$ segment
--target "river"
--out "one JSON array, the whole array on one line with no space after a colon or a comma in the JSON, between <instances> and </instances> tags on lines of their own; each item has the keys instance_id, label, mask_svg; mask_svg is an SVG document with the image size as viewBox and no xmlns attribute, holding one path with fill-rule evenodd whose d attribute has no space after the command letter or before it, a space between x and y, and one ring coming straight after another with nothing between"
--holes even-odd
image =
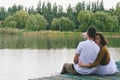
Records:
<instances>
[{"instance_id":1,"label":"river","mask_svg":"<svg viewBox=\"0 0 120 80\"><path fill-rule=\"evenodd\" d=\"M51 50L43 49L0 49L0 80L25 80L35 78L45 77L52 76L54 72L60 72L60 70L61 70L64 63L67 62L72 62L73 57L75 52L75 49L68 49L64 48L62 49L49 49ZM109 48L110 54L112 58L116 61L119 61L120 59L120 48Z\"/></svg>"}]
</instances>

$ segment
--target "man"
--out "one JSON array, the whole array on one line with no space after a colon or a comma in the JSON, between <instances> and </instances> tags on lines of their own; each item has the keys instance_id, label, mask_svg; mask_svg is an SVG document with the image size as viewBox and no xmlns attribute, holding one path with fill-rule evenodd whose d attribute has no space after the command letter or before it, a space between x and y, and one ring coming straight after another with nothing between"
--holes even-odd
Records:
<instances>
[{"instance_id":1,"label":"man","mask_svg":"<svg viewBox=\"0 0 120 80\"><path fill-rule=\"evenodd\" d=\"M91 73L95 70L95 66L94 68L89 68L81 67L78 65L79 61L83 61L82 62L87 64L92 63L95 61L100 50L99 46L94 42L94 37L96 33L96 29L93 27L89 27L87 33L87 40L85 41L80 42L77 48L76 53L74 57L74 64L69 63L65 63L62 70L61 74L67 73L78 74L84 74L82 75L86 74L86 75Z\"/></svg>"}]
</instances>

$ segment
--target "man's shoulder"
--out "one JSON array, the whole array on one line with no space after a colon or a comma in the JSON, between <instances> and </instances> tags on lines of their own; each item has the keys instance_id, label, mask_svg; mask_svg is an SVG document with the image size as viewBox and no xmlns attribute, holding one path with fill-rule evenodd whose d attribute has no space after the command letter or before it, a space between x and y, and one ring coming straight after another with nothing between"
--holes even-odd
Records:
<instances>
[{"instance_id":1,"label":"man's shoulder","mask_svg":"<svg viewBox=\"0 0 120 80\"><path fill-rule=\"evenodd\" d=\"M79 47L80 45L83 46L86 42L87 41L82 41L80 42L79 43Z\"/></svg>"},{"instance_id":2,"label":"man's shoulder","mask_svg":"<svg viewBox=\"0 0 120 80\"><path fill-rule=\"evenodd\" d=\"M79 44L95 44L95 45L97 44L93 41L86 40L84 41L79 42Z\"/></svg>"},{"instance_id":3,"label":"man's shoulder","mask_svg":"<svg viewBox=\"0 0 120 80\"><path fill-rule=\"evenodd\" d=\"M79 43L79 44L82 43L80 44L85 43L88 41L82 41L80 42Z\"/></svg>"}]
</instances>

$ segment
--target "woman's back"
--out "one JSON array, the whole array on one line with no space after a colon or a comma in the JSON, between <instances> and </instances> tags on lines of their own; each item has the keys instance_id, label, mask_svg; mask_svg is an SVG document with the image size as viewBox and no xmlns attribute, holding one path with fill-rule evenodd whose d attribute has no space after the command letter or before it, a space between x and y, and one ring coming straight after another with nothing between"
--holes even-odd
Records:
<instances>
[{"instance_id":1,"label":"woman's back","mask_svg":"<svg viewBox=\"0 0 120 80\"><path fill-rule=\"evenodd\" d=\"M90 64L90 66L91 68L96 66L100 64L101 65L107 65L109 63L110 59L110 55L106 47L104 46L100 46L100 51L95 61L93 62L95 63Z\"/></svg>"},{"instance_id":2,"label":"woman's back","mask_svg":"<svg viewBox=\"0 0 120 80\"><path fill-rule=\"evenodd\" d=\"M101 64L97 66L95 71L93 73L101 75L110 75L116 73L118 71L117 68L116 64L115 63L110 57L110 55L107 48L104 46L101 47L101 52L103 55L103 57L100 63Z\"/></svg>"},{"instance_id":3,"label":"woman's back","mask_svg":"<svg viewBox=\"0 0 120 80\"><path fill-rule=\"evenodd\" d=\"M101 53L97 56L102 55L102 59L100 63L100 65L107 65L110 61L110 55L107 48L105 46L101 46Z\"/></svg>"}]
</instances>

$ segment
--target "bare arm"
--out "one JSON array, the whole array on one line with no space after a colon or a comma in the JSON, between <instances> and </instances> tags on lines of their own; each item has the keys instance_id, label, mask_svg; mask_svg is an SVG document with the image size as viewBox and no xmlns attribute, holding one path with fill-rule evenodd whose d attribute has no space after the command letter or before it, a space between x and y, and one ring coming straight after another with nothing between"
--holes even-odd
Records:
<instances>
[{"instance_id":1,"label":"bare arm","mask_svg":"<svg viewBox=\"0 0 120 80\"><path fill-rule=\"evenodd\" d=\"M73 60L76 65L78 63L78 59L80 55L79 54L75 54L74 59Z\"/></svg>"},{"instance_id":2,"label":"bare arm","mask_svg":"<svg viewBox=\"0 0 120 80\"><path fill-rule=\"evenodd\" d=\"M94 63L89 64L85 64L80 61L78 64L79 66L84 67L91 68L96 66L99 65L102 60L104 55L104 51L101 49L95 61L94 62Z\"/></svg>"},{"instance_id":3,"label":"bare arm","mask_svg":"<svg viewBox=\"0 0 120 80\"><path fill-rule=\"evenodd\" d=\"M81 61L79 61L78 65L82 67L88 67L89 69L90 65L91 64L85 64Z\"/></svg>"}]
</instances>

